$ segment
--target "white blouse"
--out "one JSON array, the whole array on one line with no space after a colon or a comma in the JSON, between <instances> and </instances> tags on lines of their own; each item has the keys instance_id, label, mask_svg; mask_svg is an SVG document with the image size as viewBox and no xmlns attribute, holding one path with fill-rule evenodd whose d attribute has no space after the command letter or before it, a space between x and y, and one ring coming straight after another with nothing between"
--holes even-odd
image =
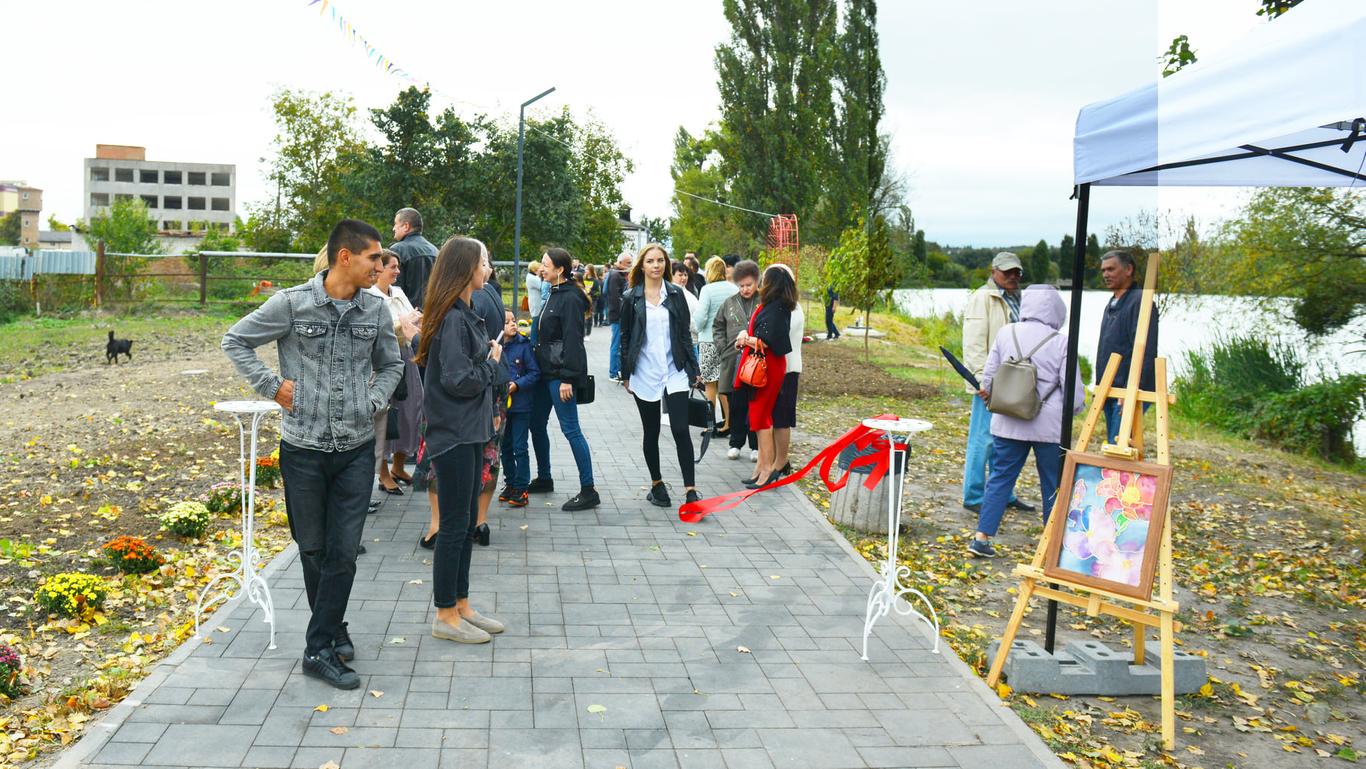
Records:
<instances>
[{"instance_id":1,"label":"white blouse","mask_svg":"<svg viewBox=\"0 0 1366 769\"><path fill-rule=\"evenodd\" d=\"M680 370L673 359L668 308L666 304L667 294L662 287L660 304L652 304L646 299L645 339L629 383L631 391L644 402L656 402L662 400L665 393L687 392L689 386L686 372Z\"/></svg>"},{"instance_id":2,"label":"white blouse","mask_svg":"<svg viewBox=\"0 0 1366 769\"><path fill-rule=\"evenodd\" d=\"M401 349L408 344L410 340L404 338L401 327L400 318L408 313L413 312L414 308L410 301L400 287L393 284L389 289L390 293L386 295L379 289L373 286L364 290L384 299L388 307L390 313L394 331Z\"/></svg>"}]
</instances>

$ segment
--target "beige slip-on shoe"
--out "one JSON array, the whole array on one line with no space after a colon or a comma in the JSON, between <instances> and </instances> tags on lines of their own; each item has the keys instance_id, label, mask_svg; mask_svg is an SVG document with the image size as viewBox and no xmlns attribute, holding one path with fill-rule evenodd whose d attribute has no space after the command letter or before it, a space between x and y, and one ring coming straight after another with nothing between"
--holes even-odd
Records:
<instances>
[{"instance_id":1,"label":"beige slip-on shoe","mask_svg":"<svg viewBox=\"0 0 1366 769\"><path fill-rule=\"evenodd\" d=\"M488 617L482 615L476 611L472 611L471 615L464 618L465 622L473 625L477 628L484 631L489 634L496 634L504 632L505 628L503 623L495 619Z\"/></svg>"},{"instance_id":2,"label":"beige slip-on shoe","mask_svg":"<svg viewBox=\"0 0 1366 769\"><path fill-rule=\"evenodd\" d=\"M439 619L435 619L432 625L432 634L435 638L469 644L480 644L489 642L492 638L487 632L462 619L459 624L454 626Z\"/></svg>"}]
</instances>

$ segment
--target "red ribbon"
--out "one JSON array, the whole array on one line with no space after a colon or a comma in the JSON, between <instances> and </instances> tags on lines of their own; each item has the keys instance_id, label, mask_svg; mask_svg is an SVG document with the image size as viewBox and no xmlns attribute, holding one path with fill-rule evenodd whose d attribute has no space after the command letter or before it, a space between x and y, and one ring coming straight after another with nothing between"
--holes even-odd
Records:
<instances>
[{"instance_id":1,"label":"red ribbon","mask_svg":"<svg viewBox=\"0 0 1366 769\"><path fill-rule=\"evenodd\" d=\"M819 465L821 479L832 494L846 485L854 468L869 468L864 485L870 490L874 489L890 469L888 440L884 431L868 428L860 423L817 454L799 471L759 488L742 490L682 505L679 509L679 519L686 523L696 523L709 514L734 508L753 494L778 488L801 479ZM847 469L835 480L831 480L830 471L839 454L851 446L861 453L872 447L874 451L854 458ZM885 414L875 418L894 421L898 416ZM901 452L907 449L907 444L898 443L895 448Z\"/></svg>"}]
</instances>

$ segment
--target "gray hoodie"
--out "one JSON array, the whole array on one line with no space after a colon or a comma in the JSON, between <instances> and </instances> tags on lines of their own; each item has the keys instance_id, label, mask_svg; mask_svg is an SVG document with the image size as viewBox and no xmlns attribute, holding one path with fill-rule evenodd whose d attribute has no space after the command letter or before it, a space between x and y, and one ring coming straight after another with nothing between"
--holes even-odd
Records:
<instances>
[{"instance_id":1,"label":"gray hoodie","mask_svg":"<svg viewBox=\"0 0 1366 769\"><path fill-rule=\"evenodd\" d=\"M1037 350L1031 359L1037 370L1037 390L1044 403L1034 420L1024 420L1000 414L992 414L991 431L993 436L1028 442L1055 443L1061 442L1061 424L1063 401L1062 373L1066 363L1067 337L1060 332ZM1022 357L1051 334L1061 330L1067 315L1066 307L1056 288L1050 285L1031 285L1021 295L1020 322L1003 326L996 336L985 365L982 387L989 392L997 369L1003 360ZM1074 415L1083 408L1085 391L1078 372L1075 377ZM1015 349L1017 335L1019 350Z\"/></svg>"},{"instance_id":2,"label":"gray hoodie","mask_svg":"<svg viewBox=\"0 0 1366 769\"><path fill-rule=\"evenodd\" d=\"M374 413L388 401L404 371L386 300L367 291L357 291L350 303L339 309L322 287L329 270L324 270L305 283L282 290L230 328L220 344L237 370L260 396L273 399L285 379L294 381L293 405L282 417L281 432L284 441L301 448L333 452L348 451L374 438ZM261 361L254 348L276 341L280 367L278 374Z\"/></svg>"}]
</instances>

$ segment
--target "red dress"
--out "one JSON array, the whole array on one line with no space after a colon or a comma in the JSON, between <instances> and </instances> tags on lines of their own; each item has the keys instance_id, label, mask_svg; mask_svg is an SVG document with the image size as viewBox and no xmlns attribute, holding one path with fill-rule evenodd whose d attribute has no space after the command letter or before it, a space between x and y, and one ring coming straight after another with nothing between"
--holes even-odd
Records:
<instances>
[{"instance_id":1,"label":"red dress","mask_svg":"<svg viewBox=\"0 0 1366 769\"><path fill-rule=\"evenodd\" d=\"M743 368L746 359L755 353L747 346L743 349L736 371L736 379L733 385L737 390L744 388L748 396L748 413L749 429L753 431L773 429L773 411L786 371L786 356L767 352L767 384L761 388L756 388L739 380L739 373ZM752 336L754 332L755 320L763 309L763 305L759 304L756 308L749 322L747 333Z\"/></svg>"}]
</instances>

